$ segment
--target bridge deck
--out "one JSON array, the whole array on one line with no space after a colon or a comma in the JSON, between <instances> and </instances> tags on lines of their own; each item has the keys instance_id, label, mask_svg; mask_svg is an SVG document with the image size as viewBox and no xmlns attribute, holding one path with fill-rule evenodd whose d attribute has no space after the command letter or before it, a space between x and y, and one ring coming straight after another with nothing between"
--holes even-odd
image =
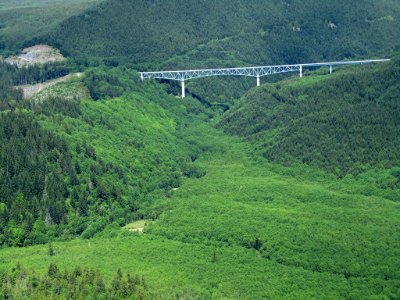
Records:
<instances>
[{"instance_id":1,"label":"bridge deck","mask_svg":"<svg viewBox=\"0 0 400 300\"><path fill-rule=\"evenodd\" d=\"M376 59L374 60L365 60L351 61L331 62L311 63L288 65L262 66L253 67L231 68L207 69L192 70L170 71L148 72L141 72L141 79L151 78L162 79L177 80L181 81L182 93L182 98L185 98L185 81L190 79L214 76L249 76L257 78L257 86L260 86L260 77L274 74L299 71L302 78L303 74L303 69L306 67L317 67L330 66L330 73L332 73L332 67L342 65L353 65L375 63L390 61L390 59Z\"/></svg>"},{"instance_id":2,"label":"bridge deck","mask_svg":"<svg viewBox=\"0 0 400 300\"><path fill-rule=\"evenodd\" d=\"M213 76L243 76L260 77L280 73L299 71L302 73L303 67L314 67L346 65L366 64L389 61L391 59L377 59L373 60L346 61L334 62L311 63L287 65L264 66L233 68L206 69L190 70L170 71L148 72L141 72L141 79L152 78L165 79L185 81L190 79Z\"/></svg>"}]
</instances>

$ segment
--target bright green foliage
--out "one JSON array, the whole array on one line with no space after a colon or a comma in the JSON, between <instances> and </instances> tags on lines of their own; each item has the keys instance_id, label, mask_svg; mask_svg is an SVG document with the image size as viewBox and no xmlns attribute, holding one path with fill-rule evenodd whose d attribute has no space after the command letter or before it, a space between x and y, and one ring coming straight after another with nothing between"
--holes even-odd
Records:
<instances>
[{"instance_id":1,"label":"bright green foliage","mask_svg":"<svg viewBox=\"0 0 400 300\"><path fill-rule=\"evenodd\" d=\"M68 241L22 248L0 249L0 270L11 276L10 270L18 261L38 272L38 283L45 279L47 288L30 289L31 271L24 271L28 275L7 285L10 293L42 297L44 293L61 298L69 289L84 297L100 297L95 291L96 281L106 297L115 290L111 297L122 298L128 277L120 276L119 267L125 273L133 272L146 278L142 291L151 298L161 295L166 298L347 298L399 297L400 281L399 201L399 168L387 170L364 169L355 179L351 174L340 179L333 175L291 160L290 168L270 163L259 155L259 149L212 127L217 121L209 122L216 115L190 97L183 100L168 94L172 86L140 81L136 73L122 67L111 68L92 68L86 77L62 84L56 88L70 93L70 85L98 95L98 100L69 97L58 99L52 96L35 99L28 106L33 112L3 112L5 133L9 127L23 133L25 127L35 126L36 140L28 134L18 138L21 150L14 153L13 163L20 161L33 146L22 146L27 142L40 145L47 139L56 138L64 147L52 152L43 146L42 155L31 159L31 163L59 169L59 175L47 183L53 192L65 191L64 197L52 196L39 189L35 198L15 188L9 202L0 201L0 214L3 230L2 243L15 246L44 243L54 238ZM243 122L241 133L257 145L268 140L272 144L285 139L279 126L263 133L261 141L248 120L263 124L266 110L259 109L264 105L277 114L267 124L288 124L277 118L287 116L293 119L315 108L339 114L341 107L380 103L383 110L389 103L393 113L397 112L397 94L387 86L397 86L397 62L392 65L366 69L375 75L374 84L367 88L371 76L358 70L337 72L332 78L320 73L315 77L305 77L303 81L297 79L254 90L240 100L237 107L222 118L226 130ZM71 274L75 265L98 269L104 276L104 281L93 279L78 285L86 289L75 288L72 281L53 280L47 278L67 269L63 274ZM140 219L149 219L142 234L119 227ZM40 212L59 204L62 209L59 224ZM21 166L19 174L36 175L31 164L17 164ZM386 125L397 124L397 113L392 117L385 109ZM366 114L362 121L380 120L378 111L371 110L373 118ZM349 118L356 134L363 131L353 119ZM299 124L310 116L319 117L315 111L293 123ZM119 90L117 99L108 89L107 84ZM12 150L11 137L2 143ZM319 93L326 101L311 101ZM333 127L333 134L340 134L340 128ZM26 215L26 211L39 211L32 216ZM39 180L35 186L41 187L45 181ZM79 235L84 239L68 240ZM259 106L251 106L255 98ZM371 135L373 141L381 136ZM51 198L56 202L42 202ZM329 160L315 161L328 164ZM357 86L357 95L351 85Z\"/></svg>"},{"instance_id":2,"label":"bright green foliage","mask_svg":"<svg viewBox=\"0 0 400 300\"><path fill-rule=\"evenodd\" d=\"M0 122L2 135L0 187L2 196L0 203L6 204L0 234L0 245L19 246L45 242L52 237L61 237L65 239L81 234L85 238L91 238L110 223L123 224L148 215L151 219L157 216L157 212L151 211L137 213L138 209L151 203L153 199L179 186L182 176L200 177L204 174L191 165L202 150L188 145L180 135L181 129L195 121L208 120L210 112L196 102L184 102L165 93L161 86L149 83L144 85L138 84L137 74L126 69L92 70L83 80L89 91L101 91L101 97L112 97L107 89L98 88L105 83L120 89L119 95L131 91L119 98L95 101L87 99L82 101L75 97L52 96L35 98L25 105L35 113L24 113L8 112L1 115ZM60 85L68 90L68 84L78 88L82 83L77 79Z\"/></svg>"},{"instance_id":3,"label":"bright green foliage","mask_svg":"<svg viewBox=\"0 0 400 300\"><path fill-rule=\"evenodd\" d=\"M33 224L34 232L45 241L53 235L67 240L76 234L91 240L78 239L50 244L53 255L49 255L49 245L4 249L0 250L0 269L7 273L18 261L41 274L49 274L48 265L53 264L51 271L67 269L70 274L76 265L98 269L104 275L104 287L118 287L118 269L144 276L149 297L182 298L346 298L399 297L400 282L399 263L400 250L399 221L399 190L396 185L388 185L400 178L398 169L378 171L371 169L355 178L350 175L340 179L333 175L302 164L292 164L288 167L270 163L259 155L255 147L212 127L218 121L210 122L211 112L190 97L183 100L167 94L171 87L151 82L140 82L136 75L127 70L127 80L122 68L92 70L83 82L90 89L99 91L107 98L107 89L96 88L111 81L124 92L122 96L105 100L82 100L75 115L73 109L54 105L51 113L46 113L50 108L35 111L41 127L55 134L67 143L73 171L64 177L69 195L65 201L67 221L64 225L50 226L40 217ZM286 95L291 91L303 91L319 85L327 87L342 77L359 82L359 91L366 91L362 76L345 72L331 80L321 76L301 82L289 81L287 91L281 82L279 93ZM148 219L142 235L119 227L139 219ZM23 233L17 222L8 222L7 229L17 241L23 239ZM352 99L352 88L344 83L339 98ZM30 202L18 195L14 204ZM388 70L383 67L373 72L383 75ZM271 131L271 141L279 135L279 130ZM2 204L0 211L3 217L7 209ZM375 83L385 89L385 80ZM300 98L299 103L309 101L307 97ZM278 86L258 90L277 90ZM243 131L247 134L248 127L243 125ZM88 282L88 294L93 290Z\"/></svg>"},{"instance_id":4,"label":"bright green foliage","mask_svg":"<svg viewBox=\"0 0 400 300\"><path fill-rule=\"evenodd\" d=\"M0 249L0 290L8 298L93 298L98 299L136 298L199 299L323 298L378 299L400 299L399 66L397 61L387 66L371 67L336 72L333 76L322 75L326 70L302 79L293 79L252 90L221 117L199 101L234 104L233 98L225 99L226 94L236 96L255 82L251 79L202 79L187 85L198 101L190 97L183 100L172 95L179 93L179 85L139 81L138 73L123 66L85 69L85 76L53 87L24 103L11 87L24 74L30 82L40 81L53 71L45 67L19 71L15 67L2 66L4 82L0 83L0 245L18 247ZM106 66L116 66L125 62L142 66L141 68L188 68L313 61L379 53L398 44L399 2L391 1L181 1L112 0L64 22L54 32L55 22L38 34L68 54L81 57L75 61L83 68L97 63L97 58L104 59ZM251 144L213 127L217 124L227 131L247 138ZM7 11L6 25L23 10ZM14 48L23 42L13 43L6 39L6 47ZM140 277L122 274L136 273Z\"/></svg>"},{"instance_id":5,"label":"bright green foliage","mask_svg":"<svg viewBox=\"0 0 400 300\"><path fill-rule=\"evenodd\" d=\"M265 156L273 161L287 164L296 161L317 166L341 176L347 173L358 174L367 170L371 167L390 168L400 165L400 101L400 64L397 57L393 62L375 67L360 67L347 72L341 72L331 78L327 75L305 77L304 80L297 79L255 89L245 95L223 118L219 125L228 132L237 134L255 143ZM393 182L392 187L399 187L400 182Z\"/></svg>"},{"instance_id":6,"label":"bright green foliage","mask_svg":"<svg viewBox=\"0 0 400 300\"><path fill-rule=\"evenodd\" d=\"M102 238L95 238L88 241L80 240L54 244L56 256L48 256L48 247L44 245L18 249L3 249L0 253L0 260L5 262L2 267L8 269L18 261L43 273L50 263L55 263L62 269L67 268L70 272L75 264L99 269L104 274L106 284L110 284L119 267L125 272L133 272L146 277L146 282L150 290L157 291L166 298L188 294L196 298L239 298L243 299L288 298L354 298L372 299L376 297L399 297L400 279L399 251L400 247L399 224L399 204L385 198L385 194L380 189L349 178L345 181L305 166L287 168L271 164L265 160L251 155L251 146L212 128L209 123L189 128L186 132L187 139L207 151L194 164L207 173L203 178L184 179L180 187L166 198L159 198L153 210L163 211L158 220L146 226L144 234L129 233L121 229L106 229ZM369 196L362 195L361 191L369 191Z\"/></svg>"}]
</instances>

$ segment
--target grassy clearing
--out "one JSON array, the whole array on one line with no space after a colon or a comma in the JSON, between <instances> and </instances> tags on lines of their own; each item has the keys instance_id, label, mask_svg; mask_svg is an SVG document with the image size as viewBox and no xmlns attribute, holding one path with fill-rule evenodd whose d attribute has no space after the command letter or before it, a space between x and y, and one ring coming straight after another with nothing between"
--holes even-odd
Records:
<instances>
[{"instance_id":1,"label":"grassy clearing","mask_svg":"<svg viewBox=\"0 0 400 300\"><path fill-rule=\"evenodd\" d=\"M134 222L133 222L126 225L123 228L129 231L133 232L137 232L141 233L144 231L145 227L151 224L153 222L150 220L139 220Z\"/></svg>"},{"instance_id":2,"label":"grassy clearing","mask_svg":"<svg viewBox=\"0 0 400 300\"><path fill-rule=\"evenodd\" d=\"M84 87L82 83L79 79L82 76L81 73L72 74L67 78L68 82L63 82L57 83L48 87L34 95L31 99L31 101L36 102L42 102L52 98L58 98L62 97L62 98L67 100L74 99L86 99L90 98L88 90Z\"/></svg>"}]
</instances>

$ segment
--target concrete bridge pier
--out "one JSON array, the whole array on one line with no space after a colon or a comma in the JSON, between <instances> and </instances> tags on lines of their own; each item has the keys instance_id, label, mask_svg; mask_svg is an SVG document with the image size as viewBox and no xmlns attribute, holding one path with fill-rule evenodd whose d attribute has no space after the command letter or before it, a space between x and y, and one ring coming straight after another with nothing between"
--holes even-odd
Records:
<instances>
[{"instance_id":1,"label":"concrete bridge pier","mask_svg":"<svg viewBox=\"0 0 400 300\"><path fill-rule=\"evenodd\" d=\"M257 79L257 87L260 86L260 77L258 74Z\"/></svg>"},{"instance_id":2,"label":"concrete bridge pier","mask_svg":"<svg viewBox=\"0 0 400 300\"><path fill-rule=\"evenodd\" d=\"M303 65L300 65L300 78L304 77L303 76Z\"/></svg>"},{"instance_id":3,"label":"concrete bridge pier","mask_svg":"<svg viewBox=\"0 0 400 300\"><path fill-rule=\"evenodd\" d=\"M330 74L332 74L333 70L333 68L331 64L330 66Z\"/></svg>"},{"instance_id":4,"label":"concrete bridge pier","mask_svg":"<svg viewBox=\"0 0 400 300\"><path fill-rule=\"evenodd\" d=\"M181 82L182 91L181 96L182 94L182 99L185 98L185 82L183 79Z\"/></svg>"}]
</instances>

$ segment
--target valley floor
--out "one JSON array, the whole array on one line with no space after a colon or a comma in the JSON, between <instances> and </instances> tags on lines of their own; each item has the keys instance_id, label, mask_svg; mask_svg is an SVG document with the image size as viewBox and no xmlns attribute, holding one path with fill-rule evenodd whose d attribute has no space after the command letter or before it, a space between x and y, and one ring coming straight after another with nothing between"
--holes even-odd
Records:
<instances>
[{"instance_id":1,"label":"valley floor","mask_svg":"<svg viewBox=\"0 0 400 300\"><path fill-rule=\"evenodd\" d=\"M118 269L145 276L147 283L154 292L153 296L161 298L235 298L239 299L282 298L304 299L371 298L400 297L400 204L385 198L380 192L352 179L338 180L334 177L308 167L301 166L288 168L271 164L251 151L251 147L237 138L229 136L214 128L210 122L187 129L194 142L209 150L195 164L205 172L205 176L195 179L186 178L181 186L167 198L156 200L155 208L163 211L159 219L146 226L143 234L121 229L118 233L109 231L93 239L53 243L56 255L49 257L47 244L25 248L9 248L0 250L0 268L4 270L15 266L17 262L44 273L50 263L55 263L62 269L72 269L77 265L92 267L103 272L109 281Z\"/></svg>"}]
</instances>

